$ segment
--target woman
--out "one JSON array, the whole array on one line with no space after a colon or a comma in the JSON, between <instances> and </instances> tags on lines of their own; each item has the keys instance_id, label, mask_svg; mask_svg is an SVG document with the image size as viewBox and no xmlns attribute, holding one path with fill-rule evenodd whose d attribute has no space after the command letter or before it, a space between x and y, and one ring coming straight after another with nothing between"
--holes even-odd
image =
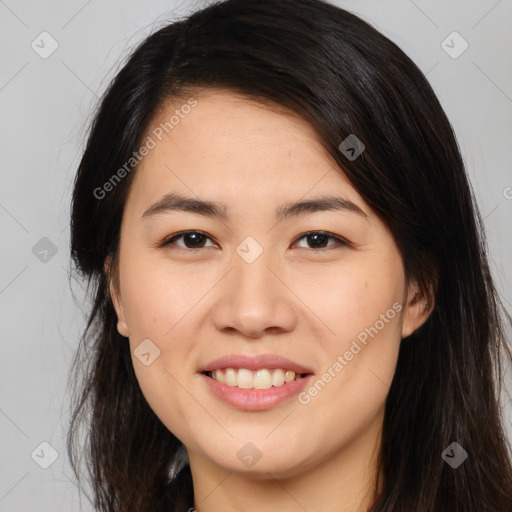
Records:
<instances>
[{"instance_id":1,"label":"woman","mask_svg":"<svg viewBox=\"0 0 512 512\"><path fill-rule=\"evenodd\" d=\"M500 419L498 397L503 357L512 358L503 335L502 314L510 322L493 285L487 261L483 228L452 128L424 75L396 45L353 14L318 0L229 0L210 6L149 36L142 42L112 82L99 107L76 178L72 208L72 255L79 271L93 285L94 301L81 349L92 348L85 371L79 352L73 369L77 377L76 402L68 439L69 454L78 475L78 426L87 425L86 459L96 508L103 511L270 510L406 512L489 510L512 511L512 471L509 447Z\"/></svg>"}]
</instances>

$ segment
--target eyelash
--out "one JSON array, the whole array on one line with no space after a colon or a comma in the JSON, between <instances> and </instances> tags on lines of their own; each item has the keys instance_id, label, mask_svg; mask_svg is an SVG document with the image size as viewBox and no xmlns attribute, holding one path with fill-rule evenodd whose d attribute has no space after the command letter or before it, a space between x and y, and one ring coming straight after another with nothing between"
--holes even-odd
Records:
<instances>
[{"instance_id":1,"label":"eyelash","mask_svg":"<svg viewBox=\"0 0 512 512\"><path fill-rule=\"evenodd\" d=\"M334 239L342 246L350 246L349 242L337 236L325 231L309 231L297 237L294 243L310 235L319 235L327 237L329 239ZM192 230L175 234L163 241L159 246L162 247L167 247L174 244L175 241L185 236L185 235L193 233L202 235L211 240L213 239L203 231ZM177 246L175 245L172 250L195 251L202 249L202 247L196 248L190 248ZM305 248L317 252L328 250L335 244L317 249L313 248Z\"/></svg>"}]
</instances>

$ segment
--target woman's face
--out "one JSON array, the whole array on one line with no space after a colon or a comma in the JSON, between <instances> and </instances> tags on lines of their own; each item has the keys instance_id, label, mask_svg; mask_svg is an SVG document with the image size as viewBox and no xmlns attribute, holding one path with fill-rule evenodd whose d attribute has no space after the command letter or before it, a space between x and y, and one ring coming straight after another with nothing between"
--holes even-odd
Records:
<instances>
[{"instance_id":1,"label":"woman's face","mask_svg":"<svg viewBox=\"0 0 512 512\"><path fill-rule=\"evenodd\" d=\"M384 404L395 368L401 338L408 335L427 318L416 295L406 288L401 257L389 231L358 194L320 144L310 126L301 119L229 93L209 91L196 96L197 104L191 108L180 108L188 102L176 102L158 117L148 134L154 142L136 170L124 210L119 253L119 289L113 290L120 334L128 337L136 376L147 401L161 421L186 445L191 463L260 476L290 476L341 457L367 457L376 446L383 418ZM181 113L165 129L160 128L177 110Z\"/></svg>"}]
</instances>

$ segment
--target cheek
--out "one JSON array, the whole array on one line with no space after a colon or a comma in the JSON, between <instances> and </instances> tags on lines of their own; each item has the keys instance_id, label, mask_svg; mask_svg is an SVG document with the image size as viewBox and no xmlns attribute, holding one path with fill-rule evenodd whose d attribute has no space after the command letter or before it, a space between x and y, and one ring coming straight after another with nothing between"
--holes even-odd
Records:
<instances>
[{"instance_id":1,"label":"cheek","mask_svg":"<svg viewBox=\"0 0 512 512\"><path fill-rule=\"evenodd\" d=\"M365 259L356 255L351 262L325 271L298 276L296 282L302 284L295 289L306 305L316 316L325 334L321 339L326 345L341 350L360 335L364 341L364 333L377 322L377 330L388 330L389 323L395 327L399 323L400 317L396 304L402 302L404 282L400 259L392 259L384 255ZM381 315L384 315L385 328L383 322Z\"/></svg>"},{"instance_id":2,"label":"cheek","mask_svg":"<svg viewBox=\"0 0 512 512\"><path fill-rule=\"evenodd\" d=\"M193 273L184 266L178 267L172 267L168 262L147 258L133 254L125 262L121 276L123 301L130 333L136 337L144 337L167 338L179 328L182 321L194 308L212 285L208 279L198 279L197 273Z\"/></svg>"},{"instance_id":3,"label":"cheek","mask_svg":"<svg viewBox=\"0 0 512 512\"><path fill-rule=\"evenodd\" d=\"M350 416L355 423L362 424L369 421L384 404L395 371L400 343L402 299L404 282L401 260L383 258L377 262L351 266L349 271L336 273L331 280L324 282L324 294L316 296L317 310L322 312L322 320L335 334L331 332L321 340L324 357L323 373L315 380L302 397L301 404L315 403L326 412L335 424L350 411Z\"/></svg>"},{"instance_id":4,"label":"cheek","mask_svg":"<svg viewBox=\"0 0 512 512\"><path fill-rule=\"evenodd\" d=\"M191 326L193 307L205 292L204 285L185 273L171 272L162 266L137 257L134 251L121 268L121 277L123 300L130 335L129 339L133 368L143 394L150 407L169 430L183 440L188 440L186 427L190 422L190 415L197 405L185 390L193 372L191 353L194 349L193 339L194 332ZM144 364L137 354L142 354L141 346L148 347L144 352L150 352L150 364Z\"/></svg>"},{"instance_id":5,"label":"cheek","mask_svg":"<svg viewBox=\"0 0 512 512\"><path fill-rule=\"evenodd\" d=\"M147 259L139 258L133 253L124 262L121 274L123 304L129 331L130 348L134 369L143 391L149 403L158 411L160 403L168 403L173 400L173 394L168 391L174 388L196 369L190 366L193 360L190 356L194 348L194 330L191 325L194 318L194 307L205 293L205 283L193 278L185 273L172 272L153 261L149 264ZM149 351L152 362L146 366L138 359L139 355ZM163 390L167 390L165 397L160 395Z\"/></svg>"},{"instance_id":6,"label":"cheek","mask_svg":"<svg viewBox=\"0 0 512 512\"><path fill-rule=\"evenodd\" d=\"M186 376L180 373L180 367L168 368L165 351L149 366L144 366L134 358L133 361L136 377L143 395L149 406L154 413L167 428L171 432L179 439L187 444L193 442L193 436L190 431L190 426L193 422L193 416L197 411L198 405L185 390L187 381Z\"/></svg>"}]
</instances>

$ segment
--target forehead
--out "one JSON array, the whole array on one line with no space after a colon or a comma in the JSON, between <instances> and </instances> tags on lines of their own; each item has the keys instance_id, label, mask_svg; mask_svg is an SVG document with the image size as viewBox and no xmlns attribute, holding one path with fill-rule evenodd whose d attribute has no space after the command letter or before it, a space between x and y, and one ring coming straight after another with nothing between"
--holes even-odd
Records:
<instances>
[{"instance_id":1,"label":"forehead","mask_svg":"<svg viewBox=\"0 0 512 512\"><path fill-rule=\"evenodd\" d=\"M233 93L222 91L208 91L194 95L195 106L184 108L189 103L188 98L178 99L163 104L146 133L156 144L138 165L128 200L137 202L139 210L150 201L155 201L165 193L178 191L199 197L208 197L227 204L240 200L246 207L264 205L329 193L338 192L364 209L364 203L320 141L315 131L305 120L277 105L258 102Z\"/></svg>"}]
</instances>

